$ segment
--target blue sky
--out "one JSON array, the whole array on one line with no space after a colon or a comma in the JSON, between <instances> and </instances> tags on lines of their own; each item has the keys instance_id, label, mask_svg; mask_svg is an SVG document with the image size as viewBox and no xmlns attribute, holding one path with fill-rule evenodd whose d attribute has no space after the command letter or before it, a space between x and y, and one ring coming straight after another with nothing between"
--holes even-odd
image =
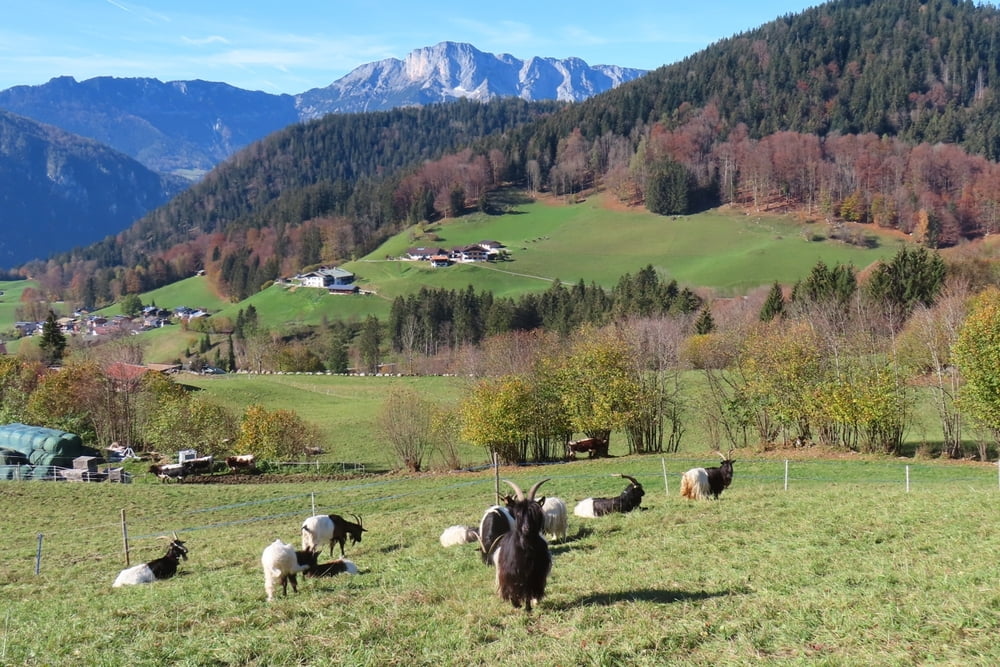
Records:
<instances>
[{"instance_id":1,"label":"blue sky","mask_svg":"<svg viewBox=\"0 0 1000 667\"><path fill-rule=\"evenodd\" d=\"M6 11L0 24L0 89L45 83L52 77L66 75L82 80L96 76L151 77L166 81L186 79L221 81L246 89L292 94L329 84L361 64L390 57L403 58L414 49L444 41L467 42L488 53L507 53L522 59L534 56L579 57L591 64L611 64L648 69L676 61L721 39L756 27L775 18L820 4L806 0L718 0L706 3L659 0L553 2L510 0L499 2L468 0L463 2L350 0L240 0L24 0Z\"/></svg>"}]
</instances>

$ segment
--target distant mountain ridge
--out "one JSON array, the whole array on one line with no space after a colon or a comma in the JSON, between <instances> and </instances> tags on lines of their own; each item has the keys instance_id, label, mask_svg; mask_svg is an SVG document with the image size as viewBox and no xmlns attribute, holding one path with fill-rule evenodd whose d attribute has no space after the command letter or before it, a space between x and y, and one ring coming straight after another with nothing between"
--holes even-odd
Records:
<instances>
[{"instance_id":1,"label":"distant mountain ridge","mask_svg":"<svg viewBox=\"0 0 1000 667\"><path fill-rule=\"evenodd\" d=\"M580 59L531 58L523 61L512 56L487 54L466 43L446 42L412 51L405 60L391 59L363 65L326 87L291 96L239 89L229 84L197 80L164 82L150 78L98 77L79 82L71 77L59 77L39 86L18 86L0 91L0 108L98 141L134 158L152 170L197 178L243 147L293 123L314 119L327 114L382 110L469 98L483 101L501 97L519 97L526 100L582 100L645 74L643 70L607 65L590 66Z\"/></svg>"},{"instance_id":2,"label":"distant mountain ridge","mask_svg":"<svg viewBox=\"0 0 1000 667\"><path fill-rule=\"evenodd\" d=\"M645 70L609 65L590 65L578 58L561 59L533 57L523 61L508 54L495 55L483 52L466 43L443 42L436 45L414 50L403 60L392 58L362 65L327 87L311 90L296 96L296 105L303 117L314 117L333 112L355 112L381 110L403 106L417 106L463 98L485 101L499 97L519 97L526 100L580 101L643 75Z\"/></svg>"},{"instance_id":3,"label":"distant mountain ridge","mask_svg":"<svg viewBox=\"0 0 1000 667\"><path fill-rule=\"evenodd\" d=\"M12 267L36 258L45 258L57 251L91 243L123 230L148 211L165 203L186 186L180 179L155 173L129 157L93 140L79 137L52 126L0 110L0 229L0 267Z\"/></svg>"}]
</instances>

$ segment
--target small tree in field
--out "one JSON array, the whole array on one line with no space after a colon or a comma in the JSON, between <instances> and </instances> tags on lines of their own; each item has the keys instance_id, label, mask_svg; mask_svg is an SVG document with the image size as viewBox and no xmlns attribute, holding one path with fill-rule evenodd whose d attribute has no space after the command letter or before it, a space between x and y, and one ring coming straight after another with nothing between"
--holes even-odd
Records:
<instances>
[{"instance_id":1,"label":"small tree in field","mask_svg":"<svg viewBox=\"0 0 1000 667\"><path fill-rule=\"evenodd\" d=\"M398 460L411 472L419 472L422 468L424 460L432 448L434 441L434 406L413 389L409 387L393 387L383 403L377 419L378 431L383 440L387 442Z\"/></svg>"},{"instance_id":2,"label":"small tree in field","mask_svg":"<svg viewBox=\"0 0 1000 667\"><path fill-rule=\"evenodd\" d=\"M318 430L306 422L293 411L287 410L278 410L270 412L260 405L251 405L244 411L239 427L235 448L237 453L253 453L260 459L271 459L293 458L303 455L307 447L315 445L319 440Z\"/></svg>"},{"instance_id":3,"label":"small tree in field","mask_svg":"<svg viewBox=\"0 0 1000 667\"><path fill-rule=\"evenodd\" d=\"M965 380L960 396L961 405L978 423L992 434L996 443L1000 445L1000 290L990 287L973 301L970 311L961 328L952 350L954 360Z\"/></svg>"}]
</instances>

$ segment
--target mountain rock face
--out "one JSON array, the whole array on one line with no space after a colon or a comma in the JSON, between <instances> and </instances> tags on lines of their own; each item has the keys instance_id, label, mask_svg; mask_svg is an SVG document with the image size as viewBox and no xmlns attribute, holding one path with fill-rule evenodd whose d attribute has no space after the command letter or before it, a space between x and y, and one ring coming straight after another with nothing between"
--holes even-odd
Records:
<instances>
[{"instance_id":1,"label":"mountain rock face","mask_svg":"<svg viewBox=\"0 0 1000 667\"><path fill-rule=\"evenodd\" d=\"M179 179L154 173L136 161L93 140L83 138L11 113L0 111L0 230L0 266L9 268L98 240L121 231L146 212L165 203L187 185Z\"/></svg>"},{"instance_id":2,"label":"mountain rock face","mask_svg":"<svg viewBox=\"0 0 1000 667\"><path fill-rule=\"evenodd\" d=\"M201 80L162 82L156 79L99 77L78 82L71 77L59 77L39 86L18 86L0 91L0 108L96 140L134 158L152 170L196 179L239 149L293 123L316 118L329 113L371 111L468 98L484 100L513 95L527 100L582 100L644 74L643 70L601 65L591 67L579 59L532 58L524 62L506 54L497 56L480 51L469 45L447 42L413 51L405 60L391 59L363 65L327 87L310 90L297 95L274 95Z\"/></svg>"},{"instance_id":3,"label":"mountain rock face","mask_svg":"<svg viewBox=\"0 0 1000 667\"><path fill-rule=\"evenodd\" d=\"M308 91L295 97L302 118L310 118L333 112L357 112L382 110L402 106L417 106L463 98L486 101L498 97L518 97L528 100L545 100L579 101L645 74L643 70L604 65L591 66L577 58L562 59L533 57L527 60L520 60L508 54L495 55L483 52L468 44L443 42L434 46L414 50L404 60L388 59L361 66L327 87Z\"/></svg>"}]
</instances>

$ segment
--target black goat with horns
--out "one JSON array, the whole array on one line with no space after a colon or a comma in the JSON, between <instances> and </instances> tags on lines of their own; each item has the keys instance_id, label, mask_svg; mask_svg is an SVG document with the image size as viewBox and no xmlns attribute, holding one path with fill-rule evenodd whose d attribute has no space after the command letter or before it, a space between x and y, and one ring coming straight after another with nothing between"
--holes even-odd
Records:
<instances>
[{"instance_id":1,"label":"black goat with horns","mask_svg":"<svg viewBox=\"0 0 1000 667\"><path fill-rule=\"evenodd\" d=\"M509 480L502 480L515 491L515 498L509 502L508 507L514 519L514 528L500 538L493 556L496 572L496 588L501 598L518 608L524 605L527 612L544 597L547 578L551 570L552 561L547 542L541 534L544 524L544 517L541 505L535 498L536 491L549 477L534 484L526 496L518 486Z\"/></svg>"},{"instance_id":2,"label":"black goat with horns","mask_svg":"<svg viewBox=\"0 0 1000 667\"><path fill-rule=\"evenodd\" d=\"M615 474L614 476L628 479L631 483L617 497L609 498L587 498L579 502L574 509L574 515L586 518L593 518L613 513L626 513L640 507L644 491L643 487L634 477L623 474Z\"/></svg>"}]
</instances>

